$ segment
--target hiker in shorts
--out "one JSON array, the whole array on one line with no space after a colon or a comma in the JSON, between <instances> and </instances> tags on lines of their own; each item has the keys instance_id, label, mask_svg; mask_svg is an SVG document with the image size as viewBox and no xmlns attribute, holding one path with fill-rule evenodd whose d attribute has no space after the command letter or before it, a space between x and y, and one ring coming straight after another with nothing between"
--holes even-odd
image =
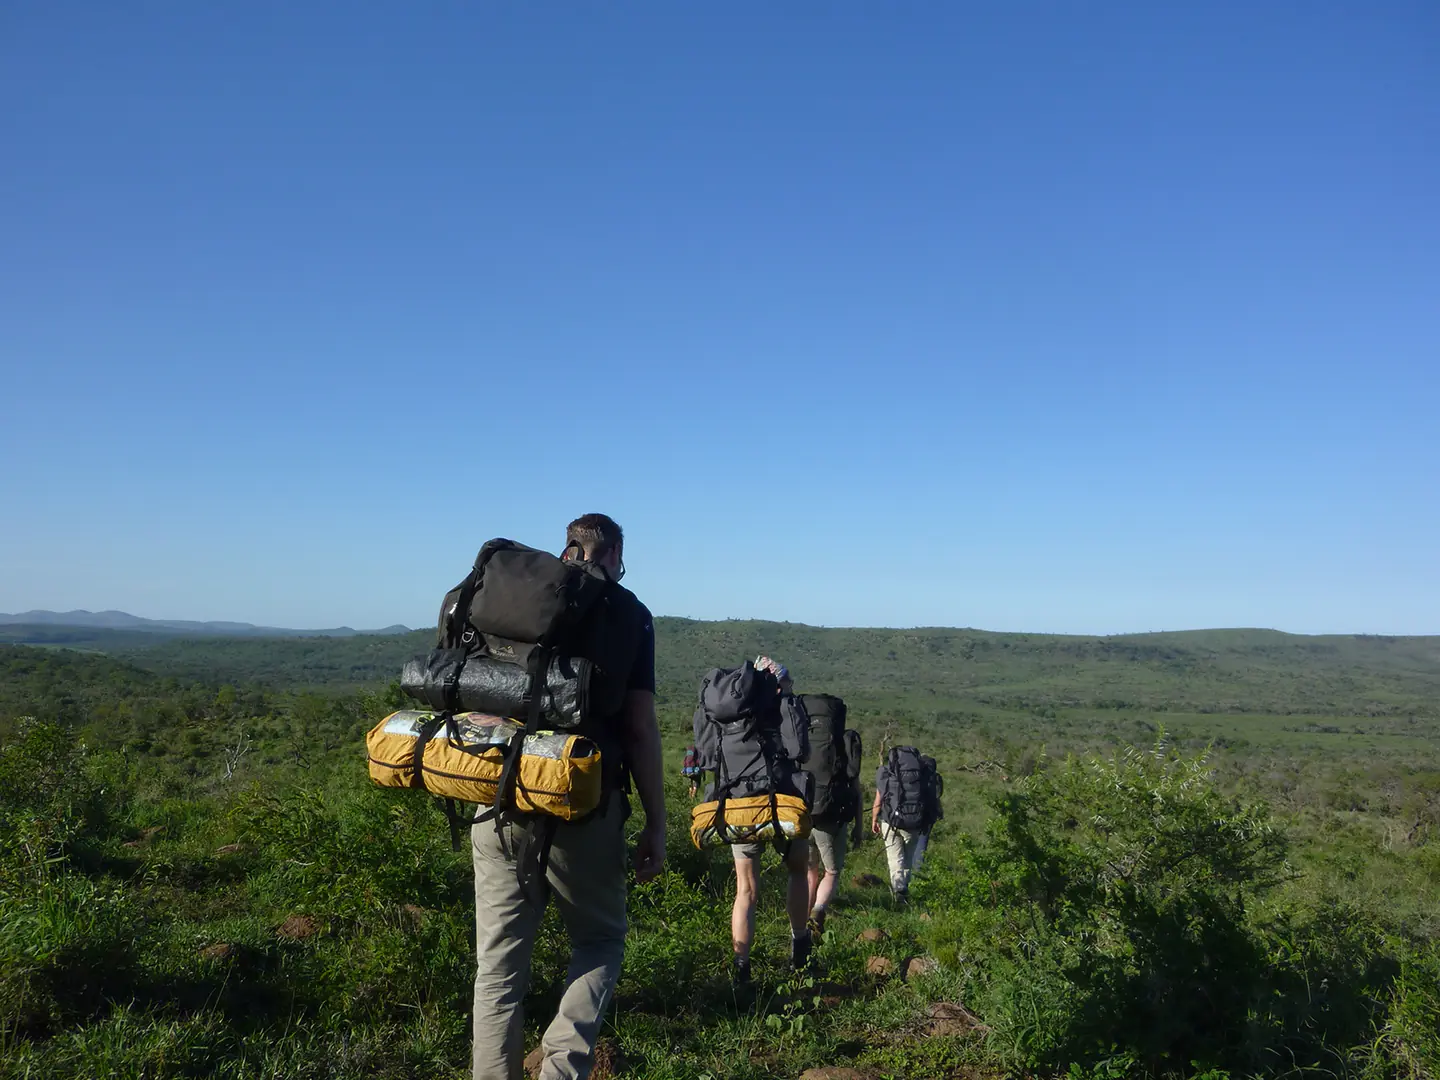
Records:
<instances>
[{"instance_id":1,"label":"hiker in shorts","mask_svg":"<svg viewBox=\"0 0 1440 1080\"><path fill-rule=\"evenodd\" d=\"M603 720L608 737L596 740L607 769L602 810L579 821L556 823L538 899L524 886L517 871L517 827L483 820L471 829L475 882L478 967L474 990L472 1071L474 1080L516 1080L521 1076L524 1032L522 1002L528 988L532 953L546 904L553 897L572 944L567 983L555 1017L542 1035L540 1080L583 1080L591 1073L595 1045L620 972L627 929L626 900L627 855L623 825L630 809L622 778L627 772L646 816L635 853L636 879L646 881L659 873L666 854L662 754L654 702L654 632L649 610L617 582L623 574L623 531L610 517L590 513L569 524L564 557L597 564L608 572L605 600L616 619L603 647L633 657L623 686L613 685L613 697L623 703L618 714Z\"/></svg>"},{"instance_id":2,"label":"hiker in shorts","mask_svg":"<svg viewBox=\"0 0 1440 1080\"><path fill-rule=\"evenodd\" d=\"M794 695L787 668L762 655L749 667L768 680L770 718L763 736L765 745L747 740L734 743L717 735L703 703L694 716L695 738L705 771L716 776L716 781L706 789L705 801L715 800L723 776L735 790L750 793L772 790L807 798L805 774L796 769L808 756L808 723ZM736 894L732 909L733 979L738 987L747 987L752 983L751 964L761 860L766 849L777 845L767 842L730 844L736 877ZM798 971L808 967L813 939L806 920L809 912L808 842L801 840L778 844L787 869L786 907L791 931L791 966Z\"/></svg>"},{"instance_id":3,"label":"hiker in shorts","mask_svg":"<svg viewBox=\"0 0 1440 1080\"><path fill-rule=\"evenodd\" d=\"M902 905L908 903L911 877L921 866L931 830L943 813L941 806L943 785L933 758L923 755L913 747L893 747L877 772L876 793L872 807L871 831L882 838L885 845L892 897Z\"/></svg>"},{"instance_id":4,"label":"hiker in shorts","mask_svg":"<svg viewBox=\"0 0 1440 1080\"><path fill-rule=\"evenodd\" d=\"M810 854L809 861L809 924L814 934L823 934L829 907L838 891L848 846L860 843L863 808L859 777L864 748L858 731L846 729L847 707L843 700L831 694L806 694L798 696L809 723L810 752L805 766L812 779Z\"/></svg>"}]
</instances>

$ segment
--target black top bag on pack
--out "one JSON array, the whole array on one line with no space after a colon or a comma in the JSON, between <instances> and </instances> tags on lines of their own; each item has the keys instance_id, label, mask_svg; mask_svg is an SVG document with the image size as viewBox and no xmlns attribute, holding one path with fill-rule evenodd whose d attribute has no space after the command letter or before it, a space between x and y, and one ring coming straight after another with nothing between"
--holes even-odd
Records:
<instances>
[{"instance_id":1,"label":"black top bag on pack","mask_svg":"<svg viewBox=\"0 0 1440 1080\"><path fill-rule=\"evenodd\" d=\"M885 821L893 827L907 831L928 831L940 816L940 780L934 759L922 755L915 747L904 746L891 749L880 777L880 793Z\"/></svg>"},{"instance_id":2,"label":"black top bag on pack","mask_svg":"<svg viewBox=\"0 0 1440 1080\"><path fill-rule=\"evenodd\" d=\"M844 729L848 711L844 701L832 695L809 694L800 696L799 700L809 719L810 752L806 767L814 778L814 795L811 807L812 815L817 822L841 824L859 820L860 803L859 776L863 754L859 732Z\"/></svg>"},{"instance_id":3,"label":"black top bag on pack","mask_svg":"<svg viewBox=\"0 0 1440 1080\"><path fill-rule=\"evenodd\" d=\"M492 810L476 820L514 818L514 771L524 736L546 729L582 734L599 746L607 789L623 783L619 733L628 677L640 643L645 608L598 564L562 558L506 539L494 539L480 549L470 573L444 597L438 622L437 648L405 664L400 682L405 693L447 717L454 712L473 711L519 720L525 727L515 736ZM457 824L451 807L452 830Z\"/></svg>"},{"instance_id":4,"label":"black top bag on pack","mask_svg":"<svg viewBox=\"0 0 1440 1080\"><path fill-rule=\"evenodd\" d=\"M471 573L444 597L439 620L436 649L405 664L401 681L404 692L436 710L483 712L528 722L533 718L538 728L581 732L602 742L613 719L622 711L627 679L638 645L644 608L598 564L568 560L499 538L482 546Z\"/></svg>"}]
</instances>

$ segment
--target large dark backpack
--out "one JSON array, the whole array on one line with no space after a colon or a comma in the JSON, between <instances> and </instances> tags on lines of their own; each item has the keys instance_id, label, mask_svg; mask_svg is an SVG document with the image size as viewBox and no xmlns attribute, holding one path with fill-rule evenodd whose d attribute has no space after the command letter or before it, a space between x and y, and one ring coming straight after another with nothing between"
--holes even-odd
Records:
<instances>
[{"instance_id":1,"label":"large dark backpack","mask_svg":"<svg viewBox=\"0 0 1440 1080\"><path fill-rule=\"evenodd\" d=\"M859 733L845 728L847 709L844 701L832 695L808 694L799 698L809 719L810 752L806 769L814 777L814 795L811 807L812 816L818 821L840 824L858 820L860 807L859 779L863 750Z\"/></svg>"},{"instance_id":2,"label":"large dark backpack","mask_svg":"<svg viewBox=\"0 0 1440 1080\"><path fill-rule=\"evenodd\" d=\"M624 780L618 734L629 674L640 644L644 610L632 594L614 582L601 566L580 560L569 560L505 539L494 539L482 546L468 575L444 597L438 622L436 648L403 666L402 690L437 711L437 732L458 711L473 711L514 719L523 724L510 746L493 806L474 821L496 820L497 827L516 816L514 797L515 772L524 738L540 730L561 730L586 736L600 747L606 787L612 789ZM459 820L453 804L447 804L454 846L459 850ZM545 850L536 861L521 858L522 871L544 868ZM540 838L540 830L533 821L526 840ZM548 848L549 832L541 840ZM543 824L553 832L554 821Z\"/></svg>"},{"instance_id":3,"label":"large dark backpack","mask_svg":"<svg viewBox=\"0 0 1440 1080\"><path fill-rule=\"evenodd\" d=\"M781 696L775 675L746 661L741 668L711 670L702 682L693 725L696 746L704 768L713 771L716 778L705 799L721 803L718 816L723 818L724 803L729 799L763 795L794 794L807 797L806 777L797 770L809 753L808 722L802 705L793 697Z\"/></svg>"},{"instance_id":4,"label":"large dark backpack","mask_svg":"<svg viewBox=\"0 0 1440 1080\"><path fill-rule=\"evenodd\" d=\"M908 831L927 831L939 817L939 778L934 759L921 754L914 746L899 746L890 750L881 778L880 791L883 817L892 827Z\"/></svg>"},{"instance_id":5,"label":"large dark backpack","mask_svg":"<svg viewBox=\"0 0 1440 1080\"><path fill-rule=\"evenodd\" d=\"M538 729L576 731L603 743L612 741L614 721L622 711L629 674L639 645L643 608L597 564L568 560L499 538L483 545L468 576L445 596L438 621L437 648L405 664L401 680L403 691L436 710L482 712L518 720Z\"/></svg>"}]
</instances>

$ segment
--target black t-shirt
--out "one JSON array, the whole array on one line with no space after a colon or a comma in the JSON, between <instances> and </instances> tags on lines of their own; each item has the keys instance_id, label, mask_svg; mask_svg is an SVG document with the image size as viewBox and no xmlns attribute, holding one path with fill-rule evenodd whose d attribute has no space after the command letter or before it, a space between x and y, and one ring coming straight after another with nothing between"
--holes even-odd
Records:
<instances>
[{"instance_id":1,"label":"black t-shirt","mask_svg":"<svg viewBox=\"0 0 1440 1080\"><path fill-rule=\"evenodd\" d=\"M655 641L652 615L648 609L640 605L643 617L641 636L626 686L627 691L632 690L644 691L653 693L656 688L655 665Z\"/></svg>"}]
</instances>

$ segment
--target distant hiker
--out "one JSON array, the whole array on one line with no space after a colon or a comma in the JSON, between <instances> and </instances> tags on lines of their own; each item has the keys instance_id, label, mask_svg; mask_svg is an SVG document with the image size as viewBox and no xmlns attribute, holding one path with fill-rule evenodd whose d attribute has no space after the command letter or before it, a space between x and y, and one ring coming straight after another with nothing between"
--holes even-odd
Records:
<instances>
[{"instance_id":1,"label":"distant hiker","mask_svg":"<svg viewBox=\"0 0 1440 1080\"><path fill-rule=\"evenodd\" d=\"M523 548L524 558L486 563L468 589L471 605L455 602L449 613L490 604L488 626L471 623L464 633L474 649L476 630L488 650L492 683L504 677L499 659L516 653L516 642L534 641L523 703L528 712L506 714L551 724L549 711L590 710L582 728L600 750L604 798L596 811L574 822L517 814L476 822L471 831L475 881L478 967L473 998L473 1080L516 1080L524 1059L522 1002L528 988L532 952L547 901L553 895L571 942L568 982L555 1017L543 1034L541 1080L584 1080L591 1071L596 1040L620 972L627 929L625 821L630 809L626 792L632 779L646 817L634 858L640 881L656 876L666 856L662 751L654 704L654 631L649 610L618 582L624 574L622 529L606 515L587 514L568 525L562 567L549 555ZM566 623L565 605L593 595L585 611ZM457 676L461 695L470 663ZM543 622L546 628L537 635L526 627ZM529 608L561 608L558 615Z\"/></svg>"},{"instance_id":2,"label":"distant hiker","mask_svg":"<svg viewBox=\"0 0 1440 1080\"><path fill-rule=\"evenodd\" d=\"M908 889L912 873L920 868L931 830L943 814L941 803L943 784L934 758L923 755L913 746L892 747L876 775L876 792L872 808L872 832L881 836L885 844L892 894L902 904L908 902Z\"/></svg>"},{"instance_id":3,"label":"distant hiker","mask_svg":"<svg viewBox=\"0 0 1440 1080\"><path fill-rule=\"evenodd\" d=\"M863 750L859 732L845 729L847 710L844 700L827 694L804 694L798 698L809 720L810 753L805 765L813 778L814 792L811 803L812 827L810 837L809 882L810 926L815 933L823 933L829 904L835 897L847 852L847 840L858 845L861 834L862 797L859 780Z\"/></svg>"},{"instance_id":4,"label":"distant hiker","mask_svg":"<svg viewBox=\"0 0 1440 1080\"><path fill-rule=\"evenodd\" d=\"M705 793L705 802L784 793L808 800L808 777L797 768L808 756L808 724L803 708L793 695L788 670L764 656L735 669L714 669L703 684L693 723L695 742L704 769L716 777ZM730 844L736 875L736 897L731 911L735 984L747 987L751 981L751 960L759 882L759 864L766 842ZM786 907L791 930L791 963L798 970L808 965L813 940L809 928L808 841L773 838L784 859L788 874Z\"/></svg>"},{"instance_id":5,"label":"distant hiker","mask_svg":"<svg viewBox=\"0 0 1440 1080\"><path fill-rule=\"evenodd\" d=\"M682 776L687 780L689 788L689 796L692 800L696 798L703 775L704 770L700 763L700 755L694 744L686 747L682 761Z\"/></svg>"}]
</instances>

